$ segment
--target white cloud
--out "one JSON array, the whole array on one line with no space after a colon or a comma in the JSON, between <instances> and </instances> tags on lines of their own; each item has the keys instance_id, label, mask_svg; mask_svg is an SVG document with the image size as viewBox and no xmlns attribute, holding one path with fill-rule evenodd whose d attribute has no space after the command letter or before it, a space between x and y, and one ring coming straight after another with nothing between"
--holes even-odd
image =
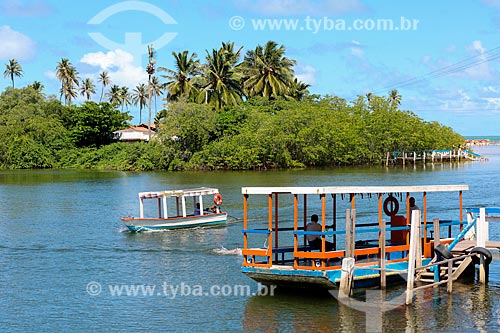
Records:
<instances>
[{"instance_id":1,"label":"white cloud","mask_svg":"<svg viewBox=\"0 0 500 333\"><path fill-rule=\"evenodd\" d=\"M10 26L5 25L0 27L0 40L2 45L0 49L0 59L5 60L14 58L19 61L23 61L30 60L35 56L36 44L27 36L23 34L12 29Z\"/></svg>"},{"instance_id":2,"label":"white cloud","mask_svg":"<svg viewBox=\"0 0 500 333\"><path fill-rule=\"evenodd\" d=\"M295 77L296 75L297 79L303 82L308 84L313 85L316 83L316 70L314 67L307 65L303 66L299 66L296 68L296 72Z\"/></svg>"},{"instance_id":3,"label":"white cloud","mask_svg":"<svg viewBox=\"0 0 500 333\"><path fill-rule=\"evenodd\" d=\"M486 93L491 93L489 92L493 93L498 94L500 91L496 88L492 86L487 86L482 88L482 91Z\"/></svg>"},{"instance_id":4,"label":"white cloud","mask_svg":"<svg viewBox=\"0 0 500 333\"><path fill-rule=\"evenodd\" d=\"M98 76L102 71L107 71L112 82L112 85L126 86L132 88L139 84L139 83L147 81L147 74L141 66L133 66L134 59L133 56L129 53L119 49L105 53L104 52L88 53L83 56L79 61L97 68L97 72L89 74L94 77L96 81Z\"/></svg>"},{"instance_id":5,"label":"white cloud","mask_svg":"<svg viewBox=\"0 0 500 333\"><path fill-rule=\"evenodd\" d=\"M365 11L365 6L358 0L347 1L331 0L321 0L313 2L308 0L244 0L236 2L236 5L245 9L249 9L258 13L270 15L304 14L326 15L343 14L347 13Z\"/></svg>"},{"instance_id":6,"label":"white cloud","mask_svg":"<svg viewBox=\"0 0 500 333\"><path fill-rule=\"evenodd\" d=\"M44 72L44 76L50 79L56 79L57 77L55 72L50 70L48 70Z\"/></svg>"},{"instance_id":7,"label":"white cloud","mask_svg":"<svg viewBox=\"0 0 500 333\"><path fill-rule=\"evenodd\" d=\"M475 60L478 64L471 67L465 69L464 73L467 78L484 80L485 79L490 79L493 77L491 69L487 60L486 49L482 46L482 42L478 40L474 40L469 48L475 55L479 54L479 57Z\"/></svg>"}]
</instances>

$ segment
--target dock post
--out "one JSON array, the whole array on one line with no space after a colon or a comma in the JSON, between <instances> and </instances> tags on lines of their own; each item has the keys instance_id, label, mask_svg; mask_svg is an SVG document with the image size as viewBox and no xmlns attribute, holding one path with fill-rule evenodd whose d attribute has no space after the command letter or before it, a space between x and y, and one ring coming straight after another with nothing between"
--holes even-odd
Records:
<instances>
[{"instance_id":1,"label":"dock post","mask_svg":"<svg viewBox=\"0 0 500 333\"><path fill-rule=\"evenodd\" d=\"M346 222L345 249L345 256L348 257L352 257L354 253L351 253L351 248L350 244L352 243L351 224L351 213L350 209L346 209Z\"/></svg>"},{"instance_id":2,"label":"dock post","mask_svg":"<svg viewBox=\"0 0 500 333\"><path fill-rule=\"evenodd\" d=\"M380 255L379 259L380 273L380 285L381 289L385 289L386 287L386 273L385 268L386 268L385 264L386 258L386 249L385 245L386 241L386 224L385 220L382 220L381 228L379 238Z\"/></svg>"},{"instance_id":3,"label":"dock post","mask_svg":"<svg viewBox=\"0 0 500 333\"><path fill-rule=\"evenodd\" d=\"M414 210L411 217L410 244L408 265L407 278L406 303L408 305L412 303L415 278L417 256L422 252L419 250L420 244L420 210ZM419 259L421 260L421 254Z\"/></svg>"},{"instance_id":4,"label":"dock post","mask_svg":"<svg viewBox=\"0 0 500 333\"><path fill-rule=\"evenodd\" d=\"M388 166L389 162L389 152L387 152L386 159L386 168Z\"/></svg>"},{"instance_id":5,"label":"dock post","mask_svg":"<svg viewBox=\"0 0 500 333\"><path fill-rule=\"evenodd\" d=\"M447 291L448 293L452 293L453 274L453 260L449 259L448 260L448 267L447 272L448 276L447 285Z\"/></svg>"},{"instance_id":6,"label":"dock post","mask_svg":"<svg viewBox=\"0 0 500 333\"><path fill-rule=\"evenodd\" d=\"M339 298L345 298L349 297L350 293L351 293L352 287L354 268L355 258L347 257L342 260L342 268L340 281L339 292Z\"/></svg>"},{"instance_id":7,"label":"dock post","mask_svg":"<svg viewBox=\"0 0 500 333\"><path fill-rule=\"evenodd\" d=\"M477 222L477 241L476 246L481 247L486 247L486 241L487 243L489 237L488 232L488 224L486 221L486 216L485 209L484 207L479 209L479 216Z\"/></svg>"},{"instance_id":8,"label":"dock post","mask_svg":"<svg viewBox=\"0 0 500 333\"><path fill-rule=\"evenodd\" d=\"M477 240L476 246L486 248L486 242L488 239L488 226L486 220L486 216L485 209L484 207L480 209L479 214L479 218L477 222ZM480 255L479 275L479 279L480 283L486 283L487 279L487 274L485 264L485 259L483 255Z\"/></svg>"},{"instance_id":9,"label":"dock post","mask_svg":"<svg viewBox=\"0 0 500 333\"><path fill-rule=\"evenodd\" d=\"M440 233L439 220L438 218L434 218L433 220L434 238L434 248L436 248L439 244L440 246ZM440 271L439 270L438 266L435 266L436 269L434 271L434 282L439 282ZM440 260L439 257L438 255L438 260Z\"/></svg>"}]
</instances>

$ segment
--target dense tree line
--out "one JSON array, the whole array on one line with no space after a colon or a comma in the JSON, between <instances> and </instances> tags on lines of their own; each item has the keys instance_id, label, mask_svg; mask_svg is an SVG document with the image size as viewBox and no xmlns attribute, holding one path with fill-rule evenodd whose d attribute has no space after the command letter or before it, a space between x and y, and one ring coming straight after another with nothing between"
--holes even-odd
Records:
<instances>
[{"instance_id":1,"label":"dense tree line","mask_svg":"<svg viewBox=\"0 0 500 333\"><path fill-rule=\"evenodd\" d=\"M112 138L113 131L127 127L130 117L115 105L108 102L97 103L89 101L79 105L64 106L56 97L45 97L33 86L20 89L9 87L0 96L0 168L87 168L129 170L223 170L307 167L328 167L346 165L379 164L387 152L398 150L411 150L445 149L463 143L464 138L449 128L434 122L425 122L409 111L402 111L390 99L378 96L360 97L352 103L337 97L307 96L301 101L278 98L253 97L236 105L217 110L205 103L200 104L183 98L171 103L160 124L160 132L150 143L115 143Z\"/></svg>"},{"instance_id":2,"label":"dense tree line","mask_svg":"<svg viewBox=\"0 0 500 333\"><path fill-rule=\"evenodd\" d=\"M130 92L128 87L118 87L106 71L99 74L100 91L89 77L82 80L76 67L66 57L56 64L55 73L61 84L58 98L54 96L45 97L43 85L39 81L20 89L15 89L15 77L23 77L23 68L14 58L5 65L4 78L11 80L11 86L0 95L0 168L91 168L129 170L174 170L255 169L330 166L379 163L388 151L444 149L462 144L464 138L449 128L434 122L426 122L410 112L400 110L401 96L397 90L392 90L387 97L377 96L370 93L351 102L335 96L311 96L306 85L295 77L293 68L295 61L286 57L284 46L270 41L242 54L242 49L229 42L207 52L203 63L194 52L173 52L174 68L156 67L155 52L152 46L148 46L147 83L140 83ZM148 143L129 144L113 142L112 132L127 127L130 120L128 109L131 104L139 106L139 123L142 123L142 111L148 109L148 126L152 123L153 106L155 123L159 124L159 133ZM86 101L79 106L72 103L79 93ZM164 94L164 107L157 113L158 98ZM99 94L99 103L92 101L95 94Z\"/></svg>"}]
</instances>

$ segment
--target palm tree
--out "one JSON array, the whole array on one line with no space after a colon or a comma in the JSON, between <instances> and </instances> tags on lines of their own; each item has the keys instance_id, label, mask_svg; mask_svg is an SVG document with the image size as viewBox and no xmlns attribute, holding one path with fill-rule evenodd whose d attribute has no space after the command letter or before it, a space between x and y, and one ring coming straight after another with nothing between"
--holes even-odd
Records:
<instances>
[{"instance_id":1,"label":"palm tree","mask_svg":"<svg viewBox=\"0 0 500 333\"><path fill-rule=\"evenodd\" d=\"M100 82L102 84L100 98L100 103L102 100L103 96L104 88L111 83L109 76L107 71L103 71L103 72L99 74L99 77L98 82Z\"/></svg>"},{"instance_id":2,"label":"palm tree","mask_svg":"<svg viewBox=\"0 0 500 333\"><path fill-rule=\"evenodd\" d=\"M248 97L257 96L262 96L269 99L281 96L285 96L289 94L289 89L294 78L293 66L297 62L284 56L285 50L285 46L278 46L277 42L268 41L264 47L258 45L255 50L248 51L242 64L244 75L244 85L245 91Z\"/></svg>"},{"instance_id":3,"label":"palm tree","mask_svg":"<svg viewBox=\"0 0 500 333\"><path fill-rule=\"evenodd\" d=\"M90 101L91 99L91 95L94 94L95 94L95 86L90 78L86 78L82 83L82 85L80 88L80 92L82 96L86 96L87 101Z\"/></svg>"},{"instance_id":4,"label":"palm tree","mask_svg":"<svg viewBox=\"0 0 500 333\"><path fill-rule=\"evenodd\" d=\"M226 59L232 66L236 66L237 63L240 57L240 54L243 47L240 47L235 53L234 48L234 42L230 42L226 43L222 42L222 45L220 49L223 52Z\"/></svg>"},{"instance_id":5,"label":"palm tree","mask_svg":"<svg viewBox=\"0 0 500 333\"><path fill-rule=\"evenodd\" d=\"M128 91L128 87L124 86L122 86L119 91L118 96L118 101L122 108L122 112L123 112L123 108L126 106L128 111L128 106L131 105L131 97L129 92Z\"/></svg>"},{"instance_id":6,"label":"palm tree","mask_svg":"<svg viewBox=\"0 0 500 333\"><path fill-rule=\"evenodd\" d=\"M56 67L56 74L57 78L61 81L61 88L60 90L61 98L64 94L66 105L71 105L71 98L76 98L77 94L76 89L79 84L79 77L78 72L75 67L71 64L69 60L63 57Z\"/></svg>"},{"instance_id":7,"label":"palm tree","mask_svg":"<svg viewBox=\"0 0 500 333\"><path fill-rule=\"evenodd\" d=\"M308 87L309 89L310 85L301 81L300 82L297 78L293 78L295 79L291 82L290 91L290 95L288 96L298 101L301 101L303 98L309 94Z\"/></svg>"},{"instance_id":8,"label":"palm tree","mask_svg":"<svg viewBox=\"0 0 500 333\"><path fill-rule=\"evenodd\" d=\"M105 95L108 99L110 103L116 105L120 105L121 103L120 99L121 89L118 85L112 85L109 90L107 94Z\"/></svg>"},{"instance_id":9,"label":"palm tree","mask_svg":"<svg viewBox=\"0 0 500 333\"><path fill-rule=\"evenodd\" d=\"M147 102L148 94L146 85L143 83L139 85L133 90L132 97L133 104L135 105L139 104L140 112L139 124L143 123L142 122L142 110L147 104Z\"/></svg>"},{"instance_id":10,"label":"palm tree","mask_svg":"<svg viewBox=\"0 0 500 333\"><path fill-rule=\"evenodd\" d=\"M389 96L387 100L389 103L390 101L391 108L397 108L401 103L401 96L398 91L397 89L394 89L389 92Z\"/></svg>"},{"instance_id":11,"label":"palm tree","mask_svg":"<svg viewBox=\"0 0 500 333\"><path fill-rule=\"evenodd\" d=\"M226 105L236 105L242 101L242 92L239 75L232 64L231 59L226 59L226 53L223 49L217 50L213 49L211 54L207 51L205 71L202 79L202 83L200 92L198 95L198 102L202 103L203 102L211 104L217 109L221 109Z\"/></svg>"},{"instance_id":12,"label":"palm tree","mask_svg":"<svg viewBox=\"0 0 500 333\"><path fill-rule=\"evenodd\" d=\"M156 62L152 60L154 60L155 53L152 44L148 45L148 54L149 60L148 64L146 68L146 72L148 73L148 107L148 132L149 140L151 137L151 130L150 126L151 122L151 102L153 90L152 85L152 77L154 76L155 72L155 66Z\"/></svg>"},{"instance_id":13,"label":"palm tree","mask_svg":"<svg viewBox=\"0 0 500 333\"><path fill-rule=\"evenodd\" d=\"M178 53L174 52L172 54L175 59L175 70L170 69L163 67L158 68L159 71L166 71L168 75L162 75L163 78L169 80L165 85L165 89L168 91L167 96L167 101L176 101L180 96L185 96L189 99L194 99L198 92L198 89L194 83L193 78L200 74L199 64L199 60L196 59L197 55L193 52L189 57L189 52L187 50Z\"/></svg>"},{"instance_id":14,"label":"palm tree","mask_svg":"<svg viewBox=\"0 0 500 333\"><path fill-rule=\"evenodd\" d=\"M40 93L43 91L44 87L44 86L41 82L37 81L34 81L33 84L30 85L34 90Z\"/></svg>"},{"instance_id":15,"label":"palm tree","mask_svg":"<svg viewBox=\"0 0 500 333\"><path fill-rule=\"evenodd\" d=\"M21 77L23 76L23 71L21 65L14 59L10 59L8 64L6 64L6 68L4 72L4 78L10 77L12 84L12 88L14 88L14 76Z\"/></svg>"},{"instance_id":16,"label":"palm tree","mask_svg":"<svg viewBox=\"0 0 500 333\"><path fill-rule=\"evenodd\" d=\"M157 76L153 76L151 79L151 81L149 87L151 95L154 99L155 105L155 116L157 112L157 96L159 96L163 94L164 85L160 83L158 78Z\"/></svg>"}]
</instances>

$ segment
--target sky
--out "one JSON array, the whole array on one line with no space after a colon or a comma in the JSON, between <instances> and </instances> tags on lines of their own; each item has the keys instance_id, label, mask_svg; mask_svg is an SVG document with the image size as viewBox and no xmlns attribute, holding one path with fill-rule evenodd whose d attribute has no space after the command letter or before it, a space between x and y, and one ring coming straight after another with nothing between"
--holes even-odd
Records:
<instances>
[{"instance_id":1,"label":"sky","mask_svg":"<svg viewBox=\"0 0 500 333\"><path fill-rule=\"evenodd\" d=\"M113 84L132 88L146 81L147 45L151 44L155 47L157 67L174 68L172 52L191 51L203 61L208 51L220 47L222 42L234 42L244 53L271 40L285 47L287 57L296 60L295 75L309 86L312 94L340 96L350 102L370 92L385 97L391 89L397 89L402 97L401 109L410 110L425 121L436 121L465 136L500 135L500 0L453 1L339 0L245 0L206 1L154 0L134 1L98 0L76 1L54 0L0 0L0 62L4 67L10 59L16 59L23 68L23 78L15 78L16 88L40 81L48 94L59 95L60 82L55 76L56 64L65 57L77 68L82 79L91 78L96 86L94 99L98 102L101 85L96 81L100 72L107 70ZM0 91L11 85L10 78L1 78ZM132 106L129 112L138 123L138 108ZM82 96L76 102L83 102Z\"/></svg>"}]
</instances>

